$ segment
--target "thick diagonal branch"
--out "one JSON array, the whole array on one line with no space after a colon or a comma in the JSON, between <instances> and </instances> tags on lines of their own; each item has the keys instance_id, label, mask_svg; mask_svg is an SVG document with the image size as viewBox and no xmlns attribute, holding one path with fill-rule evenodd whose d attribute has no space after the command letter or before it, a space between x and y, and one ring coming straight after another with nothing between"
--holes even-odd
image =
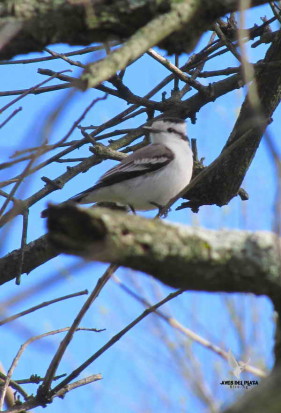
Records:
<instances>
[{"instance_id":1,"label":"thick diagonal branch","mask_svg":"<svg viewBox=\"0 0 281 413\"><path fill-rule=\"evenodd\" d=\"M274 234L266 232L253 233L244 231L216 231L172 225L159 220L153 220L100 208L87 210L71 205L51 206L48 211L49 242L57 251L81 256L88 259L121 265L150 274L164 283L177 288L204 291L249 292L257 294L266 294L273 297L281 287L279 276L280 268L280 259L279 252L280 240Z\"/></svg>"},{"instance_id":2,"label":"thick diagonal branch","mask_svg":"<svg viewBox=\"0 0 281 413\"><path fill-rule=\"evenodd\" d=\"M247 171L254 157L268 123L270 123L272 115L280 102L281 96L281 72L279 69L272 72L265 67L257 71L254 87L257 88L259 101L258 108L252 107L247 96L242 106L240 113L233 130L221 154L220 158L211 165L211 168L206 168L204 179L198 179L195 185L191 184L187 190L183 197L190 200L189 206L193 206L197 207L201 205L214 204L221 206L227 204L237 193L241 185ZM281 32L279 32L266 54L264 61L266 63L273 62L281 59ZM241 145L238 143L241 139Z\"/></svg>"}]
</instances>

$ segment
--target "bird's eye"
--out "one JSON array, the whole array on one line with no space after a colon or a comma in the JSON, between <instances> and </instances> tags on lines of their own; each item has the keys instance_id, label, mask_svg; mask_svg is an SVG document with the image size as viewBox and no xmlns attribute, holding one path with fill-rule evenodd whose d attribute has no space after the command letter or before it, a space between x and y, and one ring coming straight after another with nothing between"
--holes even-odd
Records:
<instances>
[{"instance_id":1,"label":"bird's eye","mask_svg":"<svg viewBox=\"0 0 281 413\"><path fill-rule=\"evenodd\" d=\"M174 131L174 129L170 127L169 127L167 131L170 133L173 133Z\"/></svg>"}]
</instances>

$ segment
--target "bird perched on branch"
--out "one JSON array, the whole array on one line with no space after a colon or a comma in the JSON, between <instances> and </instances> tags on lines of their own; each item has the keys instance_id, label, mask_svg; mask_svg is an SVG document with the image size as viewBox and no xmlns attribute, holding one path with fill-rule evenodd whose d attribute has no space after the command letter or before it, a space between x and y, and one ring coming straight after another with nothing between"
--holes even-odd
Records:
<instances>
[{"instance_id":1,"label":"bird perched on branch","mask_svg":"<svg viewBox=\"0 0 281 413\"><path fill-rule=\"evenodd\" d=\"M144 129L150 131L150 136L151 144L137 150L132 154L122 160L119 164L108 171L102 176L94 186L74 196L70 200L81 204L85 204L97 202L112 202L123 205L129 206L133 211L138 210L150 210L163 207L187 185L191 179L193 167L193 156L186 133L186 125L184 120L173 118L165 118L163 119L154 121L151 126L145 126Z\"/></svg>"},{"instance_id":2,"label":"bird perched on branch","mask_svg":"<svg viewBox=\"0 0 281 413\"><path fill-rule=\"evenodd\" d=\"M71 201L81 204L85 204L99 202L108 202L130 207L133 212L137 210L148 210L159 209L159 211L190 182L193 168L193 156L186 133L186 125L184 120L173 118L164 118L153 122L151 126L145 126L142 128L150 132L150 136L151 144L137 150L125 158L116 166L106 172L98 181L95 185L69 199ZM45 210L41 216L46 216Z\"/></svg>"}]
</instances>

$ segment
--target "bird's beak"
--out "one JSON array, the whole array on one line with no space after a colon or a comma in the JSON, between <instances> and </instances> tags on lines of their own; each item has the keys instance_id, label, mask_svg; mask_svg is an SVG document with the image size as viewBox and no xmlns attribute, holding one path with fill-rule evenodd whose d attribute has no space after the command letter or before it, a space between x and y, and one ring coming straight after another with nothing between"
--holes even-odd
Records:
<instances>
[{"instance_id":1,"label":"bird's beak","mask_svg":"<svg viewBox=\"0 0 281 413\"><path fill-rule=\"evenodd\" d=\"M143 130L148 131L154 133L158 133L163 132L162 130L154 128L155 127L147 126L143 126L142 129L145 129Z\"/></svg>"}]
</instances>

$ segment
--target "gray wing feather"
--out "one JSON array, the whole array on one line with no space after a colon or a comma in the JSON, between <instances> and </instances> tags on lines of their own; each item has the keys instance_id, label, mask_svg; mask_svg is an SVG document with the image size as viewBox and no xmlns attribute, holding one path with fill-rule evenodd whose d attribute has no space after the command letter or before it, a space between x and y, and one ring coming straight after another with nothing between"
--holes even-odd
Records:
<instances>
[{"instance_id":1,"label":"gray wing feather","mask_svg":"<svg viewBox=\"0 0 281 413\"><path fill-rule=\"evenodd\" d=\"M169 163L174 159L174 155L172 151L164 145L160 144L152 144L144 147L131 154L125 158L116 166L112 168L103 175L102 175L96 185L86 190L71 198L71 200L78 202L90 192L96 189L107 186L151 172L158 170Z\"/></svg>"}]
</instances>

